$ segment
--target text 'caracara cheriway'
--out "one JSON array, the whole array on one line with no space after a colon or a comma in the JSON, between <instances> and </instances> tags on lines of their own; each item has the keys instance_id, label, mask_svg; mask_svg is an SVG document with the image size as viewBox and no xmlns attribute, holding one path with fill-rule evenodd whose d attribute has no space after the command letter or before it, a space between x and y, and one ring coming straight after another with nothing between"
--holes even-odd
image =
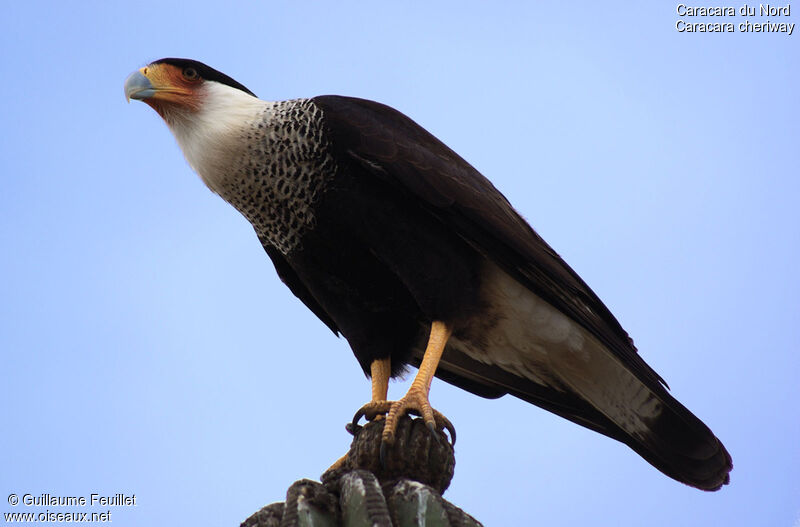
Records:
<instances>
[{"instance_id":1,"label":"text 'caracara cheriway'","mask_svg":"<svg viewBox=\"0 0 800 527\"><path fill-rule=\"evenodd\" d=\"M433 375L482 397L496 398L508 393L626 444L666 475L699 489L716 490L728 482L732 463L728 452L707 426L668 393L661 378L641 359L625 330L581 278L543 241L490 182L454 152L402 113L379 103L336 95L276 102L263 101L233 79L195 60L167 58L152 63L132 74L124 84L127 97L144 101L164 118L191 165L208 187L240 211L251 223L284 284L335 333L345 336L363 370L372 377L372 400L358 413L369 418L386 413L383 441L391 444L398 416L410 411L421 414L430 428L451 427L445 418L429 406L428 395ZM400 401L386 402L388 379L402 372L408 363L420 368L407 394Z\"/></svg>"}]
</instances>

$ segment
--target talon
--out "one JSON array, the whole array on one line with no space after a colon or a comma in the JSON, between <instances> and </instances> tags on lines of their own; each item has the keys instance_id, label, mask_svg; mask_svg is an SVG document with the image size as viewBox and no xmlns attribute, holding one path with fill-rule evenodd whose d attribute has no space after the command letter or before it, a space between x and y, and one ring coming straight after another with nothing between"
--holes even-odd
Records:
<instances>
[{"instance_id":1,"label":"talon","mask_svg":"<svg viewBox=\"0 0 800 527\"><path fill-rule=\"evenodd\" d=\"M436 443L441 445L441 439L437 430L434 422L426 422L426 426L432 436L436 442Z\"/></svg>"},{"instance_id":2,"label":"talon","mask_svg":"<svg viewBox=\"0 0 800 527\"><path fill-rule=\"evenodd\" d=\"M380 456L382 467L384 464L388 447L394 443L398 418L406 414L422 416L426 426L440 443L439 431L447 429L454 446L455 442L455 430L451 422L439 412L431 407L428 397L432 380L448 339L453 329L442 321L433 321L427 346L420 364L418 373L406 395L400 400L392 402L386 401L389 377L391 373L390 359L378 359L373 361L370 366L372 381L372 400L357 411L351 424L351 428L358 426L358 421L363 417L370 421L378 420L378 414L385 414L385 422L381 437Z\"/></svg>"},{"instance_id":3,"label":"talon","mask_svg":"<svg viewBox=\"0 0 800 527\"><path fill-rule=\"evenodd\" d=\"M442 415L444 423L444 427L448 432L450 436L451 440L451 446L454 446L456 441L456 433L455 429L450 420Z\"/></svg>"},{"instance_id":4,"label":"talon","mask_svg":"<svg viewBox=\"0 0 800 527\"><path fill-rule=\"evenodd\" d=\"M456 432L454 426L448 418L439 412L433 409L434 412L435 420L438 426L439 430L445 430L449 433L450 437L451 446L455 446L456 436Z\"/></svg>"},{"instance_id":5,"label":"talon","mask_svg":"<svg viewBox=\"0 0 800 527\"><path fill-rule=\"evenodd\" d=\"M391 402L383 400L381 401L371 401L360 408L355 414L351 423L354 426L358 426L359 420L363 417L370 421L374 421L384 417L381 415L388 412L391 406Z\"/></svg>"},{"instance_id":6,"label":"talon","mask_svg":"<svg viewBox=\"0 0 800 527\"><path fill-rule=\"evenodd\" d=\"M351 422L349 425L354 428L359 427L358 422L360 421L361 417L365 417L365 412L363 411L364 407L361 407L355 414Z\"/></svg>"},{"instance_id":7,"label":"talon","mask_svg":"<svg viewBox=\"0 0 800 527\"><path fill-rule=\"evenodd\" d=\"M389 410L385 418L386 420L382 434L382 443L390 445L394 443L397 424L400 417L405 414L422 416L426 426L437 440L441 441L438 431L447 430L454 445L455 430L451 422L442 414L430 406L426 393L420 390L411 389L401 400L389 403Z\"/></svg>"}]
</instances>

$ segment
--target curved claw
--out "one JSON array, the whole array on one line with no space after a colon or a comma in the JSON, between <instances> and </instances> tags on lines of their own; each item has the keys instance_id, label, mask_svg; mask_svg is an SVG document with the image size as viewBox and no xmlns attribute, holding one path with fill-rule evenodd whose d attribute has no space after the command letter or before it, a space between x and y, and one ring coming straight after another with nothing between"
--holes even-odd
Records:
<instances>
[{"instance_id":1,"label":"curved claw","mask_svg":"<svg viewBox=\"0 0 800 527\"><path fill-rule=\"evenodd\" d=\"M363 427L357 424L353 424L352 422L348 422L345 426L346 431L352 435L354 436L360 432Z\"/></svg>"},{"instance_id":2,"label":"curved claw","mask_svg":"<svg viewBox=\"0 0 800 527\"><path fill-rule=\"evenodd\" d=\"M435 423L431 422L426 422L426 426L429 431L436 442L441 445L441 439L438 433L437 432Z\"/></svg>"},{"instance_id":3,"label":"curved claw","mask_svg":"<svg viewBox=\"0 0 800 527\"><path fill-rule=\"evenodd\" d=\"M395 439L395 429L398 417L405 414L422 416L427 426L438 442L439 438L438 431L447 431L450 437L451 446L455 446L456 436L456 431L450 420L438 411L430 407L427 401L422 402L408 399L408 396L398 401L372 401L362 406L355 414L351 423L347 425L347 429L352 433L360 428L359 422L362 417L370 421L382 418L385 413L386 424L384 428L381 447L382 456L385 458L386 451L385 444L392 445Z\"/></svg>"},{"instance_id":4,"label":"curved claw","mask_svg":"<svg viewBox=\"0 0 800 527\"><path fill-rule=\"evenodd\" d=\"M365 416L364 407L361 407L355 414L350 424L351 427L354 428L360 426L358 423L359 422L361 418Z\"/></svg>"},{"instance_id":5,"label":"curved claw","mask_svg":"<svg viewBox=\"0 0 800 527\"><path fill-rule=\"evenodd\" d=\"M381 414L388 413L393 403L389 401L372 401L362 406L355 414L351 423L353 427L358 426L358 423L363 416L369 421L371 421Z\"/></svg>"},{"instance_id":6,"label":"curved claw","mask_svg":"<svg viewBox=\"0 0 800 527\"><path fill-rule=\"evenodd\" d=\"M434 414L435 418L440 429L447 430L450 436L451 442L450 440L451 446L454 446L456 441L456 432L454 426L449 419L438 411L434 410ZM437 422L442 422L440 424Z\"/></svg>"},{"instance_id":7,"label":"curved claw","mask_svg":"<svg viewBox=\"0 0 800 527\"><path fill-rule=\"evenodd\" d=\"M400 400L389 404L389 410L386 416L386 425L383 431L382 441L391 445L394 441L395 437L395 428L397 425L397 420L402 414L417 415L421 415L427 427L437 440L440 440L438 431L445 430L449 433L451 441L451 445L454 445L456 436L454 427L448 418L436 410L430 407L429 403L425 400L420 401L416 395L408 395Z\"/></svg>"}]
</instances>

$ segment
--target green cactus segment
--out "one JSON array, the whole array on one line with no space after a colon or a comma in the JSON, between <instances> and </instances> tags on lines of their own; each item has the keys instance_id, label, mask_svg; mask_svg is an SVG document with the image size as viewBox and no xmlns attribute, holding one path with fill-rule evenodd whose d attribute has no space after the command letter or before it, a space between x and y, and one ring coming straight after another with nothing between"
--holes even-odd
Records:
<instances>
[{"instance_id":1,"label":"green cactus segment","mask_svg":"<svg viewBox=\"0 0 800 527\"><path fill-rule=\"evenodd\" d=\"M297 523L298 527L336 527L336 519L327 512L317 508L312 504L302 499L298 501L297 508L298 521Z\"/></svg>"},{"instance_id":2,"label":"green cactus segment","mask_svg":"<svg viewBox=\"0 0 800 527\"><path fill-rule=\"evenodd\" d=\"M300 480L292 485L287 492L287 498L281 527L337 527L337 512L335 499L322 484L309 480Z\"/></svg>"},{"instance_id":3,"label":"green cactus segment","mask_svg":"<svg viewBox=\"0 0 800 527\"><path fill-rule=\"evenodd\" d=\"M450 527L450 523L441 497L429 486L410 480L400 480L392 489L388 497L390 508L393 513L394 527Z\"/></svg>"},{"instance_id":4,"label":"green cactus segment","mask_svg":"<svg viewBox=\"0 0 800 527\"><path fill-rule=\"evenodd\" d=\"M340 480L340 504L342 516L342 526L347 527L370 527L387 525L391 524L389 511L380 486L374 475L367 471L357 470L345 474Z\"/></svg>"},{"instance_id":5,"label":"green cactus segment","mask_svg":"<svg viewBox=\"0 0 800 527\"><path fill-rule=\"evenodd\" d=\"M371 421L363 427L353 427L354 440L343 464L339 464L322 475L322 483L306 479L295 482L288 489L285 503L274 503L263 508L242 523L242 527L483 527L475 519L443 498L442 494L452 479L455 462L452 446L446 441L439 440L428 430L423 420L403 416L398 423L398 436L393 448L386 453L386 460L380 457L384 420Z\"/></svg>"},{"instance_id":6,"label":"green cactus segment","mask_svg":"<svg viewBox=\"0 0 800 527\"><path fill-rule=\"evenodd\" d=\"M272 504L262 509L242 523L242 527L330 527L334 526L351 527L483 527L474 518L442 498L434 488L412 480L402 479L388 482L382 487L374 475L368 471L356 470L342 475L335 487L308 480L298 481L289 488L286 502Z\"/></svg>"}]
</instances>

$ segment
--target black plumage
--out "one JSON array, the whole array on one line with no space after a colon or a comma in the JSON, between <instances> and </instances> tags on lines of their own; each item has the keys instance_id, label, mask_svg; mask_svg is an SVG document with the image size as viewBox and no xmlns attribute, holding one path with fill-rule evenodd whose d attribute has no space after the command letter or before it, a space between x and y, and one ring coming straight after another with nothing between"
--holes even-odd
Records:
<instances>
[{"instance_id":1,"label":"black plumage","mask_svg":"<svg viewBox=\"0 0 800 527\"><path fill-rule=\"evenodd\" d=\"M624 443L665 474L700 489L715 490L727 482L732 465L730 455L708 427L669 394L661 377L641 359L631 339L597 296L513 208L505 197L482 175L448 147L400 112L376 102L339 96L322 96L306 100L264 104L243 131L231 171L197 169L210 187L242 212L253 224L283 283L334 332L344 335L366 374L374 361L391 358L391 375L397 375L408 365L419 365L433 321L444 322L453 334L434 373L443 380L483 397L515 396ZM183 59L164 59L154 64L170 65L211 80L253 95L236 81L200 63ZM170 125L181 143L180 118ZM137 77L136 90L146 84Z\"/></svg>"},{"instance_id":2,"label":"black plumage","mask_svg":"<svg viewBox=\"0 0 800 527\"><path fill-rule=\"evenodd\" d=\"M424 129L396 110L376 102L337 96L324 96L311 99L322 111L326 131L339 166L332 189L324 194L318 205L319 226L304 239L304 250L287 256L294 273L269 249L281 277L301 300L332 328L337 328L346 336L365 372L372 360L391 354L394 373L405 363L418 363L420 358L411 356L410 346L424 337L423 322L438 319L454 322L458 330L481 314L480 284L482 262L487 258L594 335L658 397L668 409L653 426L661 445L643 444L575 394L547 388L497 367L488 366L448 348L435 375L443 380L484 397L498 397L508 393L629 445L667 475L695 486L717 488L726 481L731 457L710 430L665 390L660 376L642 360L629 336L591 289L527 223L484 176Z\"/></svg>"}]
</instances>

